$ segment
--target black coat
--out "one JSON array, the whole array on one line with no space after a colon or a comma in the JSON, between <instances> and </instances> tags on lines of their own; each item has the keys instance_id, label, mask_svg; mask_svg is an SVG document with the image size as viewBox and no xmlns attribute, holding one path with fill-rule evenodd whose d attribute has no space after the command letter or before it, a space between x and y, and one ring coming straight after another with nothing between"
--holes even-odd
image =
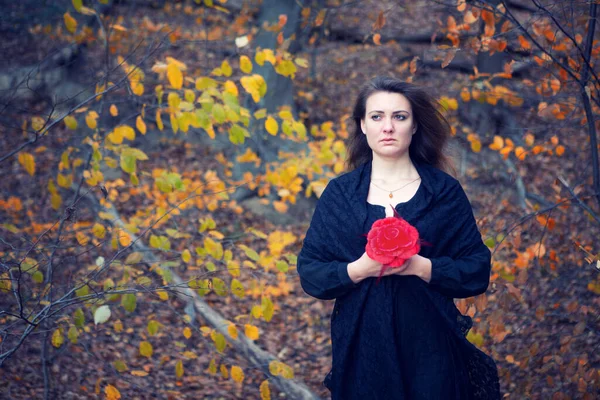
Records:
<instances>
[{"instance_id":1,"label":"black coat","mask_svg":"<svg viewBox=\"0 0 600 400\"><path fill-rule=\"evenodd\" d=\"M323 383L332 391L332 399L500 399L497 371L494 361L466 340L466 334L471 326L471 318L460 315L452 299L471 297L485 292L489 283L490 269L490 251L482 242L468 199L458 181L447 174L429 165L415 165L422 179L418 190L412 199L395 207L400 215L418 229L421 239L425 242L419 254L432 260L431 282L427 283L415 276L384 276L378 284L375 278L368 278L355 285L348 276L347 265L361 257L365 250L366 234L375 220L386 217L384 207L367 204L371 170L370 162L329 182L318 203L299 255L297 268L303 289L310 295L320 299L336 299L331 321L332 349L332 369Z\"/></svg>"}]
</instances>

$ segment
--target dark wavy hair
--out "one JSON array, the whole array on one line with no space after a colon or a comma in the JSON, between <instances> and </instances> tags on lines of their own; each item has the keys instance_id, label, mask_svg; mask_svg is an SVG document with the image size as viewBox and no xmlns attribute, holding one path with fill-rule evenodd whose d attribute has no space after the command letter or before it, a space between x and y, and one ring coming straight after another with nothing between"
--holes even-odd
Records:
<instances>
[{"instance_id":1,"label":"dark wavy hair","mask_svg":"<svg viewBox=\"0 0 600 400\"><path fill-rule=\"evenodd\" d=\"M367 142L366 136L362 133L361 122L366 116L366 102L369 97L378 92L398 93L407 98L411 105L414 122L417 126L417 130L412 139L409 149L409 155L412 161L417 164L425 163L444 170L453 170L444 150L451 133L451 127L439 110L439 105L435 99L418 86L395 78L387 77L376 77L366 84L360 91L356 100L352 115L353 123L350 134L346 164L348 170L352 170L363 164L372 160L372 151Z\"/></svg>"}]
</instances>

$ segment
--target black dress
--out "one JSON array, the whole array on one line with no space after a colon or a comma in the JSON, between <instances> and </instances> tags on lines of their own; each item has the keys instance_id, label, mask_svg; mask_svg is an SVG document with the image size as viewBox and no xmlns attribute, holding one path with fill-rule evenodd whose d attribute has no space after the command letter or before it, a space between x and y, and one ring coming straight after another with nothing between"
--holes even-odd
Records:
<instances>
[{"instance_id":1,"label":"black dress","mask_svg":"<svg viewBox=\"0 0 600 400\"><path fill-rule=\"evenodd\" d=\"M384 207L368 204L366 200L370 174L370 163L331 182L321 197L298 259L298 270L304 290L317 298L336 298L331 324L333 358L332 370L324 382L331 391L333 400L364 399L499 399L499 393L496 367L492 360L466 340L465 335L471 324L470 318L461 316L451 297L466 297L485 292L489 279L489 251L481 241L469 203L456 180L430 166L416 166L423 181L413 198L396 206L397 213L418 229L421 238L428 243L422 246L420 254L432 260L432 278L429 284L415 276L386 276L376 283L376 278L368 278L355 285L347 275L347 264L362 256L366 242L365 235L375 220L386 217Z\"/></svg>"}]
</instances>

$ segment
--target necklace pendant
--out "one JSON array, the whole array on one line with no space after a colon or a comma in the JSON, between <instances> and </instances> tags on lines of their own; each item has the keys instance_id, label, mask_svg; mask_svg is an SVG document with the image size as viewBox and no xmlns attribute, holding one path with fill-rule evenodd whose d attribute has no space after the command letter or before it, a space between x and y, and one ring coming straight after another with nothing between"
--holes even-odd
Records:
<instances>
[{"instance_id":1,"label":"necklace pendant","mask_svg":"<svg viewBox=\"0 0 600 400\"><path fill-rule=\"evenodd\" d=\"M393 198L393 192L392 194L390 191L389 196L390 199Z\"/></svg>"}]
</instances>

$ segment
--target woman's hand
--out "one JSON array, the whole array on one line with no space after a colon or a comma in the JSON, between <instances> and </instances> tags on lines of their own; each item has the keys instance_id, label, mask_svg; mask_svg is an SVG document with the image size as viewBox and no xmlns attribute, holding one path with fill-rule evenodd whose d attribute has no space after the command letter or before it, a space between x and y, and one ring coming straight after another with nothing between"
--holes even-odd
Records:
<instances>
[{"instance_id":1,"label":"woman's hand","mask_svg":"<svg viewBox=\"0 0 600 400\"><path fill-rule=\"evenodd\" d=\"M397 275L412 275L417 276L428 283L431 279L431 260L417 254L410 258L402 266L387 269L382 276ZM383 264L372 259L365 253L357 260L348 264L348 273L351 280L355 283L357 283L369 277L379 277Z\"/></svg>"},{"instance_id":2,"label":"woman's hand","mask_svg":"<svg viewBox=\"0 0 600 400\"><path fill-rule=\"evenodd\" d=\"M348 264L348 273L351 280L355 283L357 283L369 277L379 277L383 266L383 264L370 258L365 252L358 260ZM387 269L383 275L384 276L398 273L409 267L409 263L407 262L400 267L392 268Z\"/></svg>"},{"instance_id":3,"label":"woman's hand","mask_svg":"<svg viewBox=\"0 0 600 400\"><path fill-rule=\"evenodd\" d=\"M432 263L429 259L424 257L417 254L412 257L405 262L400 268L392 268L388 269L384 275L385 276L393 274L400 275L413 275L418 277L428 283L430 282L431 278Z\"/></svg>"}]
</instances>

